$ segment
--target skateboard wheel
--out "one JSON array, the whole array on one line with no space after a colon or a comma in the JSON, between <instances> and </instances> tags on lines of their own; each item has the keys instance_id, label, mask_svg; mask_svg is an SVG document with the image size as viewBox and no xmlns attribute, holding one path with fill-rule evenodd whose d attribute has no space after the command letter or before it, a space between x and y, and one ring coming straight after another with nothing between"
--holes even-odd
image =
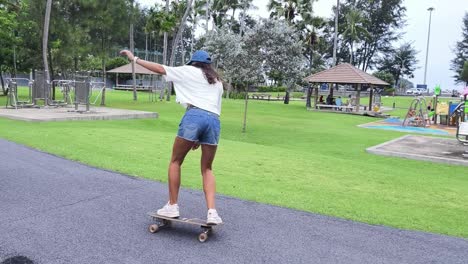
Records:
<instances>
[{"instance_id":1,"label":"skateboard wheel","mask_svg":"<svg viewBox=\"0 0 468 264\"><path fill-rule=\"evenodd\" d=\"M198 237L199 242L203 243L204 242L208 239L208 235L205 233L201 233Z\"/></svg>"},{"instance_id":2,"label":"skateboard wheel","mask_svg":"<svg viewBox=\"0 0 468 264\"><path fill-rule=\"evenodd\" d=\"M155 224L151 224L149 227L149 232L152 233L156 233L158 231L159 227L159 226Z\"/></svg>"}]
</instances>

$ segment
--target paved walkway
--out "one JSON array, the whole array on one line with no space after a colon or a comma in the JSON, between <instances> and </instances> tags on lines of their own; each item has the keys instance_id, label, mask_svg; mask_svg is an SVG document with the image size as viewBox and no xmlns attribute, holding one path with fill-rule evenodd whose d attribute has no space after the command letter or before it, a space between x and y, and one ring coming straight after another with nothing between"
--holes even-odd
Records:
<instances>
[{"instance_id":1,"label":"paved walkway","mask_svg":"<svg viewBox=\"0 0 468 264\"><path fill-rule=\"evenodd\" d=\"M0 107L0 116L12 119L27 121L41 122L44 121L54 121L99 120L131 119L152 118L157 118L159 113L152 112L132 110L111 108L107 107L98 107L92 106L89 112L84 111L87 109L83 106L80 106L78 112L74 110L74 107L69 106L67 107L53 107L31 108L22 108L16 109Z\"/></svg>"},{"instance_id":2,"label":"paved walkway","mask_svg":"<svg viewBox=\"0 0 468 264\"><path fill-rule=\"evenodd\" d=\"M399 138L388 141L379 145L367 148L367 152L379 155L390 156L413 159L434 162L458 165L468 166L468 159L463 157L463 155L468 148L456 140L451 138L441 138L412 135L406 135Z\"/></svg>"},{"instance_id":3,"label":"paved walkway","mask_svg":"<svg viewBox=\"0 0 468 264\"><path fill-rule=\"evenodd\" d=\"M190 226L182 226L152 234L147 231L148 225L152 223L145 213L166 202L166 185L93 168L21 146L4 140L0 140L0 262L20 256L35 263L189 263L440 263L468 263L468 240L445 236L370 225L220 196L218 200L218 206L226 224L205 243L199 243L196 238L199 230ZM203 217L205 213L202 192L183 189L180 201L182 212L187 216Z\"/></svg>"}]
</instances>

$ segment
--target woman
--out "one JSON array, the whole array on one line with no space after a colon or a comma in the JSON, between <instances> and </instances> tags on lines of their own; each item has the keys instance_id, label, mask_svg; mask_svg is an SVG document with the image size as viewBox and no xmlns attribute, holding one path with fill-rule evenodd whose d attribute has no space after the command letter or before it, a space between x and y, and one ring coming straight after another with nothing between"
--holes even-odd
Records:
<instances>
[{"instance_id":1,"label":"woman","mask_svg":"<svg viewBox=\"0 0 468 264\"><path fill-rule=\"evenodd\" d=\"M214 159L219 139L220 127L219 117L221 110L221 101L223 90L221 79L217 73L211 66L211 58L207 52L199 50L194 53L188 65L177 67L171 67L143 60L136 57L128 50L122 50L121 54L126 55L128 59L152 71L165 76L166 81L173 81L176 94L176 101L183 105L187 110L180 123L178 133L175 139L168 172L169 190L169 200L165 206L157 211L158 214L169 217L179 217L178 196L180 184L181 165L190 149L196 150L201 144L201 173L203 177L203 186L208 210L207 217L207 224L221 224L222 220L215 209L215 177L212 171L212 163Z\"/></svg>"}]
</instances>

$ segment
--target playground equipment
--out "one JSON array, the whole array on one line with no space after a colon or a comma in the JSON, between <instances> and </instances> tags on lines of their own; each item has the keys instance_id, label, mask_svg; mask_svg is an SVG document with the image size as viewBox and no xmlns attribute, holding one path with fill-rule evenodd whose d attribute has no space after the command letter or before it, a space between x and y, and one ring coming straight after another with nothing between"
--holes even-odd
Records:
<instances>
[{"instance_id":1,"label":"playground equipment","mask_svg":"<svg viewBox=\"0 0 468 264\"><path fill-rule=\"evenodd\" d=\"M463 144L463 145L468 146L468 122L464 122L466 115L466 111L468 107L466 107L466 95L468 94L468 90L467 93L463 95L462 102L458 104L454 111L452 115L455 120L456 120L457 130L456 135L456 139ZM466 152L465 153L461 155L465 158L468 158L468 151L464 151Z\"/></svg>"},{"instance_id":2,"label":"playground equipment","mask_svg":"<svg viewBox=\"0 0 468 264\"><path fill-rule=\"evenodd\" d=\"M377 112L379 112L381 108L381 96L383 89L376 88L373 94L373 104L372 111Z\"/></svg>"},{"instance_id":3,"label":"playground equipment","mask_svg":"<svg viewBox=\"0 0 468 264\"><path fill-rule=\"evenodd\" d=\"M44 101L44 105L47 105L47 101L49 97L50 92L48 88L48 83L44 77L44 73L39 71L35 71L33 84L32 85L32 101L34 105L38 105L38 100L42 100Z\"/></svg>"},{"instance_id":4,"label":"playground equipment","mask_svg":"<svg viewBox=\"0 0 468 264\"><path fill-rule=\"evenodd\" d=\"M55 87L59 88L59 89L63 96L63 100L57 101L58 103L68 105L72 104L72 97L71 95L73 91L73 84L72 86L73 81L71 80L53 80L52 83Z\"/></svg>"},{"instance_id":5,"label":"playground equipment","mask_svg":"<svg viewBox=\"0 0 468 264\"><path fill-rule=\"evenodd\" d=\"M89 112L90 110L90 101L91 87L91 83L89 74L85 74L87 75L77 75L75 76L75 80L73 81L74 91L74 99L73 104L74 102L75 107L74 111L82 113L83 112ZM85 105L86 110L85 111L81 110L79 110L79 105Z\"/></svg>"},{"instance_id":6,"label":"playground equipment","mask_svg":"<svg viewBox=\"0 0 468 264\"><path fill-rule=\"evenodd\" d=\"M105 83L103 82L92 82L90 83L91 87L89 96L90 98L90 104L95 105L100 97L102 96L103 92L106 87ZM94 101L91 100L92 96L94 90L98 90L99 91L95 98L94 97Z\"/></svg>"},{"instance_id":7,"label":"playground equipment","mask_svg":"<svg viewBox=\"0 0 468 264\"><path fill-rule=\"evenodd\" d=\"M7 79L7 92L8 90L6 105L7 108L14 108L16 109L26 107L40 107L39 101L44 101L43 106L52 106L56 107L72 105L76 106L74 111L83 112L90 112L90 104L95 105L98 101L106 87L104 82L92 82L90 72L78 74L74 74L73 80L53 80L52 82L48 82L45 78L44 72L40 71L36 71L34 74L34 80L30 80L25 78L11 78ZM18 82L27 83L29 90L29 95L27 100L20 101L18 98ZM52 87L58 88L62 95L62 100L52 100ZM80 105L85 105L85 110L79 110ZM95 97L93 95L93 91L97 93Z\"/></svg>"},{"instance_id":8,"label":"playground equipment","mask_svg":"<svg viewBox=\"0 0 468 264\"><path fill-rule=\"evenodd\" d=\"M457 129L456 137L458 141L460 141L463 145L468 146L468 122L459 122ZM465 158L468 158L468 151L464 151L466 152L463 154L461 155Z\"/></svg>"},{"instance_id":9,"label":"playground equipment","mask_svg":"<svg viewBox=\"0 0 468 264\"><path fill-rule=\"evenodd\" d=\"M8 91L7 95L6 108L12 107L16 109L19 107L21 108L26 107L31 107L33 106L31 98L32 81L28 79L24 78L10 78L8 79L7 80L7 91ZM27 83L29 88L29 95L27 100L25 101L20 101L18 98L18 82L22 82L21 81Z\"/></svg>"},{"instance_id":10,"label":"playground equipment","mask_svg":"<svg viewBox=\"0 0 468 264\"><path fill-rule=\"evenodd\" d=\"M421 97L420 97L413 99L408 110L408 111L402 124L402 126L408 126L425 127L430 125L430 121L429 116L427 109L427 105L425 99Z\"/></svg>"}]
</instances>

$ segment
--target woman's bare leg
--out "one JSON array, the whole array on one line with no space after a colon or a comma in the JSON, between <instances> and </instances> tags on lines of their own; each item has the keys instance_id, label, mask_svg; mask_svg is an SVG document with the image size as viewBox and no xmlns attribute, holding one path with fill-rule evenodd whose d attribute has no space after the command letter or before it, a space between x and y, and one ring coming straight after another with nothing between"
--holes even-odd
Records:
<instances>
[{"instance_id":1,"label":"woman's bare leg","mask_svg":"<svg viewBox=\"0 0 468 264\"><path fill-rule=\"evenodd\" d=\"M212 170L212 164L216 153L217 147L216 145L212 145L202 144L201 146L202 150L201 163L201 171L203 178L203 186L207 205L208 209L215 209L215 196L216 190L215 177Z\"/></svg>"},{"instance_id":2,"label":"woman's bare leg","mask_svg":"<svg viewBox=\"0 0 468 264\"><path fill-rule=\"evenodd\" d=\"M169 192L170 204L177 204L180 185L181 170L181 166L187 154L194 145L196 143L191 141L183 139L177 136L174 142L172 155L168 170Z\"/></svg>"}]
</instances>

